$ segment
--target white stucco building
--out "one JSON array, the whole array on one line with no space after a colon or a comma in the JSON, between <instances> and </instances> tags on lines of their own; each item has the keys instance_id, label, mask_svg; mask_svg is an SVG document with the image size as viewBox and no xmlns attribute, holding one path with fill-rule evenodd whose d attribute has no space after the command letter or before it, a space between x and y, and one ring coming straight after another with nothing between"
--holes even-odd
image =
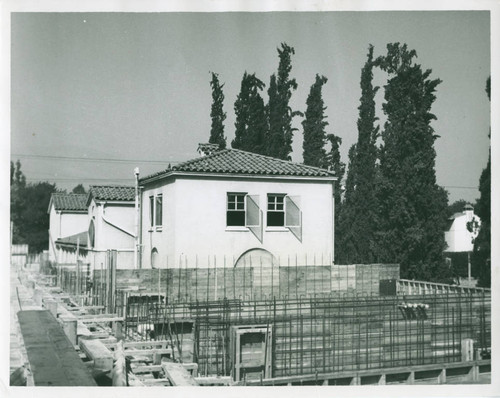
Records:
<instances>
[{"instance_id":1,"label":"white stucco building","mask_svg":"<svg viewBox=\"0 0 500 398\"><path fill-rule=\"evenodd\" d=\"M182 163L166 170L141 179L141 253L140 264L142 268L233 266L245 261L271 261L286 266L290 255L294 263L323 265L332 264L334 241L333 221L334 217L334 184L336 177L330 171L233 149L226 149Z\"/></svg>"},{"instance_id":2,"label":"white stucco building","mask_svg":"<svg viewBox=\"0 0 500 398\"><path fill-rule=\"evenodd\" d=\"M87 249L89 253L88 262L97 269L101 264L105 266L106 262L105 258L107 250L117 250L118 254L117 264L119 268L134 268L135 232L135 189L131 186L108 185L90 186L86 203L87 209L87 226L88 236Z\"/></svg>"},{"instance_id":3,"label":"white stucco building","mask_svg":"<svg viewBox=\"0 0 500 398\"><path fill-rule=\"evenodd\" d=\"M478 234L481 222L478 216L474 214L473 206L469 205L466 205L463 211L455 214L449 218L448 228L445 232L445 239L448 246L445 252L473 252L474 240Z\"/></svg>"},{"instance_id":4,"label":"white stucco building","mask_svg":"<svg viewBox=\"0 0 500 398\"><path fill-rule=\"evenodd\" d=\"M80 233L87 231L88 226L87 205L86 207L87 194L79 194L53 193L50 200L48 209L49 219L49 261L62 263L63 262L69 262L68 251L64 250L67 241L72 241L71 237Z\"/></svg>"}]
</instances>

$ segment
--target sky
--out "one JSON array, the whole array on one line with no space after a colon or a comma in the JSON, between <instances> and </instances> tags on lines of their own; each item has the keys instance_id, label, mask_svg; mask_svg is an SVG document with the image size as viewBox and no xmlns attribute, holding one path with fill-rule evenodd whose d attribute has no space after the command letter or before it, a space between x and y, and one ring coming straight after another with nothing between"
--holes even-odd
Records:
<instances>
[{"instance_id":1,"label":"sky","mask_svg":"<svg viewBox=\"0 0 500 398\"><path fill-rule=\"evenodd\" d=\"M387 43L400 42L417 51L417 62L425 69L432 69L431 77L441 79L432 111L438 119L431 124L440 138L435 142L437 182L448 190L450 203L461 198L473 202L478 198L479 177L488 160L490 117L490 106L485 90L486 80L490 74L490 13L486 11L408 11L346 12L331 12L121 13L12 13L11 21L11 161L19 159L28 181L54 181L59 188L70 190L78 184L134 184L134 167L139 167L142 176L162 170L171 164L197 157L197 144L209 141L211 104L210 71L216 72L224 86L225 133L229 144L234 137L234 104L244 72L254 73L267 84L263 96L266 103L269 78L278 68L278 48L283 41L294 48L291 77L296 79L299 88L292 94L291 107L305 112L307 96L317 73L329 79L323 89L328 125L326 131L342 137L341 156L346 164L349 147L356 142L361 69L365 63L369 44L373 44L375 56L385 54ZM295 132L292 159L302 162L302 118L294 118ZM383 87L377 95L377 115L383 123ZM376 70L375 83L382 86L387 82L384 73Z\"/></svg>"}]
</instances>

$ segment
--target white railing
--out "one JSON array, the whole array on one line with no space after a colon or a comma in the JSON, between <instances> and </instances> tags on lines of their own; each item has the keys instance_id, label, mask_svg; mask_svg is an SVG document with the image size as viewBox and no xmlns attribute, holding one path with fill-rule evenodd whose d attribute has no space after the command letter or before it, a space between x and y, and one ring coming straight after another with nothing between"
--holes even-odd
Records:
<instances>
[{"instance_id":1,"label":"white railing","mask_svg":"<svg viewBox=\"0 0 500 398\"><path fill-rule=\"evenodd\" d=\"M478 293L491 294L491 289L485 288L464 286L430 282L399 279L397 283L397 290L398 294L418 295L431 294L463 293Z\"/></svg>"}]
</instances>

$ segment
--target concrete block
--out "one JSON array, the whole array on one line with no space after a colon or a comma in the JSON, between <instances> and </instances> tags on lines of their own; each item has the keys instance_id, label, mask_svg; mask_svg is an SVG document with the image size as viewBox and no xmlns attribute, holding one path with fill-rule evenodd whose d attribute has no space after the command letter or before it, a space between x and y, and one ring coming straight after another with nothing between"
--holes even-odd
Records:
<instances>
[{"instance_id":1,"label":"concrete block","mask_svg":"<svg viewBox=\"0 0 500 398\"><path fill-rule=\"evenodd\" d=\"M35 305L38 306L42 306L43 291L41 289L37 288L35 288L33 296L33 300Z\"/></svg>"},{"instance_id":2,"label":"concrete block","mask_svg":"<svg viewBox=\"0 0 500 398\"><path fill-rule=\"evenodd\" d=\"M58 303L54 300L46 300L45 302L45 306L52 314L55 318L57 318L58 312Z\"/></svg>"},{"instance_id":3,"label":"concrete block","mask_svg":"<svg viewBox=\"0 0 500 398\"><path fill-rule=\"evenodd\" d=\"M73 316L66 316L68 315L60 317L63 327L63 329L66 335L72 344L75 345L77 344L77 319Z\"/></svg>"}]
</instances>

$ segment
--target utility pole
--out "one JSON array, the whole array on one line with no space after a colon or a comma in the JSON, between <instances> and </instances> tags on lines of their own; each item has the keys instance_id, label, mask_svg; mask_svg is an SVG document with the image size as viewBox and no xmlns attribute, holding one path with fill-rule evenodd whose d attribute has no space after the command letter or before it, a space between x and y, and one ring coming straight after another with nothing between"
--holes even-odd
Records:
<instances>
[{"instance_id":1,"label":"utility pole","mask_svg":"<svg viewBox=\"0 0 500 398\"><path fill-rule=\"evenodd\" d=\"M139 212L139 169L137 166L134 170L135 178L135 232L134 263L134 268L138 270L139 246L139 219L140 221Z\"/></svg>"}]
</instances>

